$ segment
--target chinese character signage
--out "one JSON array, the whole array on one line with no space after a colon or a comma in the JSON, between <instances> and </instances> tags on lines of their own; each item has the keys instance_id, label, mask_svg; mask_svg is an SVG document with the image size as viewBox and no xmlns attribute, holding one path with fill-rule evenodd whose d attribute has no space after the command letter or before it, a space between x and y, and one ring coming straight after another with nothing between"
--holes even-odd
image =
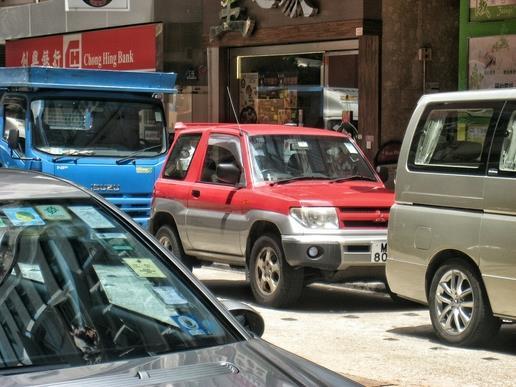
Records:
<instances>
[{"instance_id":1,"label":"chinese character signage","mask_svg":"<svg viewBox=\"0 0 516 387\"><path fill-rule=\"evenodd\" d=\"M6 63L7 67L36 66L114 70L130 70L155 71L157 67L157 36L161 34L162 24L149 24L146 25L99 30L87 32L43 37L14 40L6 42Z\"/></svg>"},{"instance_id":2,"label":"chinese character signage","mask_svg":"<svg viewBox=\"0 0 516 387\"><path fill-rule=\"evenodd\" d=\"M129 0L66 0L66 4L65 7L66 11L129 11Z\"/></svg>"},{"instance_id":3,"label":"chinese character signage","mask_svg":"<svg viewBox=\"0 0 516 387\"><path fill-rule=\"evenodd\" d=\"M507 20L506 19L516 18L516 0L470 0L470 20L473 21Z\"/></svg>"},{"instance_id":4,"label":"chinese character signage","mask_svg":"<svg viewBox=\"0 0 516 387\"><path fill-rule=\"evenodd\" d=\"M469 41L469 89L481 89L504 88L516 87L516 35L502 35L498 36L471 38Z\"/></svg>"}]
</instances>

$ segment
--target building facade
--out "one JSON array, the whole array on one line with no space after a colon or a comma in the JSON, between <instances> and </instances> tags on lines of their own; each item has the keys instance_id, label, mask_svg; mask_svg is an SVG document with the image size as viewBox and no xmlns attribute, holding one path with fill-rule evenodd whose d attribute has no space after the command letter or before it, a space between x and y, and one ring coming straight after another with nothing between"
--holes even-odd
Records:
<instances>
[{"instance_id":1,"label":"building facade","mask_svg":"<svg viewBox=\"0 0 516 387\"><path fill-rule=\"evenodd\" d=\"M131 0L128 12L65 12L65 0L48 0L10 7L0 7L0 41L7 41L7 59L13 55L9 45L34 44L36 37L63 37L64 41L79 33L91 36L99 33L114 36L122 28L154 28L155 37L142 44L128 33L126 40L113 42L114 46L124 47L123 51L136 53L136 45L150 47L146 55L154 56L155 70L177 72L180 93L175 101L170 101L171 110L170 121L234 121L272 123L309 126L356 132L358 141L372 160L383 143L401 140L411 112L420 96L426 92L456 90L458 86L459 64L459 2L444 0L225 0ZM105 39L97 39L97 46L107 43ZM81 65L86 63L83 50ZM236 109L233 113L229 95Z\"/></svg>"}]
</instances>

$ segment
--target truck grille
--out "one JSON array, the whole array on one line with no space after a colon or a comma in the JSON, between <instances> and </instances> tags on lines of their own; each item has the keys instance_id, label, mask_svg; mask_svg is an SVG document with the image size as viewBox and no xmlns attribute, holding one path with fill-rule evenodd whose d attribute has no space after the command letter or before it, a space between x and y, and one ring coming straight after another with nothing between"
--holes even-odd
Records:
<instances>
[{"instance_id":1,"label":"truck grille","mask_svg":"<svg viewBox=\"0 0 516 387\"><path fill-rule=\"evenodd\" d=\"M339 223L341 228L387 228L389 216L390 207L344 207L339 209Z\"/></svg>"},{"instance_id":2,"label":"truck grille","mask_svg":"<svg viewBox=\"0 0 516 387\"><path fill-rule=\"evenodd\" d=\"M133 219L144 218L149 218L150 214L151 206L152 194L113 194L102 194L103 197L133 218Z\"/></svg>"}]
</instances>

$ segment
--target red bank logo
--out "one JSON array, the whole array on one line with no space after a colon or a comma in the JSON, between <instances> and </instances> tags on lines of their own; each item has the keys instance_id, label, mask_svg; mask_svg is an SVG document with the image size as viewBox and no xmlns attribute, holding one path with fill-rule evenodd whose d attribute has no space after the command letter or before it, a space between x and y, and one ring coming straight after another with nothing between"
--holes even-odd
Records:
<instances>
[{"instance_id":1,"label":"red bank logo","mask_svg":"<svg viewBox=\"0 0 516 387\"><path fill-rule=\"evenodd\" d=\"M81 60L82 54L82 38L81 34L74 34L72 35L64 35L63 38L64 67L71 68L81 68L82 66Z\"/></svg>"}]
</instances>

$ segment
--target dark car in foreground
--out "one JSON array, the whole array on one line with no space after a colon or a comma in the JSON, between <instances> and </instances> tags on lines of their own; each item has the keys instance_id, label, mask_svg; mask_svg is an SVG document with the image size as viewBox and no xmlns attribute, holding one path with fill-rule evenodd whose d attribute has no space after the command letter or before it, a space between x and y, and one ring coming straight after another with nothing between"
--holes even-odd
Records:
<instances>
[{"instance_id":1,"label":"dark car in foreground","mask_svg":"<svg viewBox=\"0 0 516 387\"><path fill-rule=\"evenodd\" d=\"M0 382L2 386L35 385L109 386L180 385L226 386L237 385L355 385L339 375L271 345L256 336L264 330L257 313L237 304L232 314L168 252L124 214L98 196L65 181L37 173L0 169Z\"/></svg>"}]
</instances>

